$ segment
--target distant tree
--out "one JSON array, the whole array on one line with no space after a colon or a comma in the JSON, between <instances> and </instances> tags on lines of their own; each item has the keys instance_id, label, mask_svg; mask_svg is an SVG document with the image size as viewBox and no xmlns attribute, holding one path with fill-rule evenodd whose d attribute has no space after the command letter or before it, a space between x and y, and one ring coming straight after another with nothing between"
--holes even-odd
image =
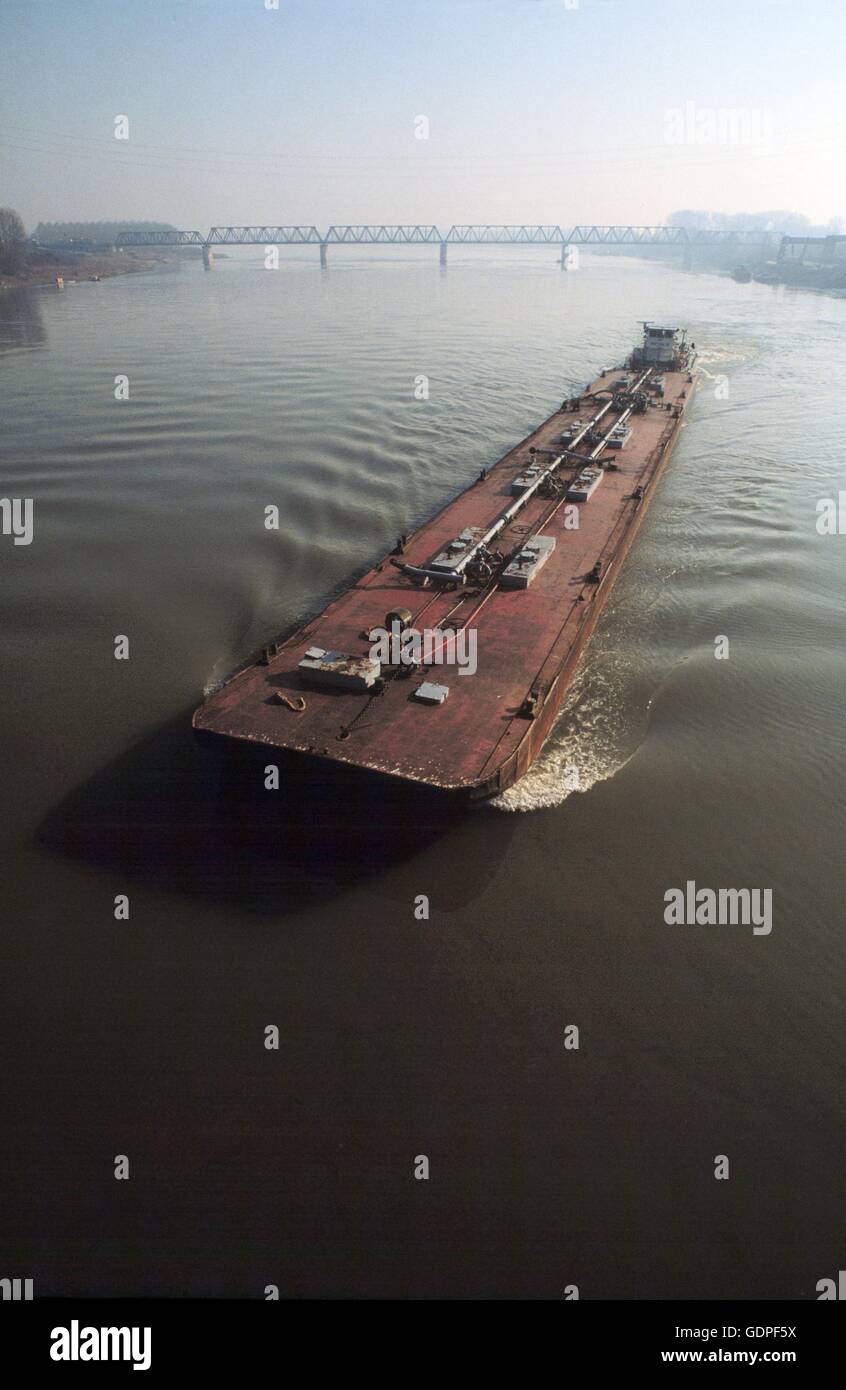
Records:
<instances>
[{"instance_id":1,"label":"distant tree","mask_svg":"<svg viewBox=\"0 0 846 1390\"><path fill-rule=\"evenodd\" d=\"M711 212L702 210L682 210L671 213L667 220L668 224L674 226L680 226L689 228L708 229L713 225Z\"/></svg>"},{"instance_id":2,"label":"distant tree","mask_svg":"<svg viewBox=\"0 0 846 1390\"><path fill-rule=\"evenodd\" d=\"M0 271L12 275L20 268L23 258L26 233L23 222L18 213L10 208L0 208Z\"/></svg>"},{"instance_id":3,"label":"distant tree","mask_svg":"<svg viewBox=\"0 0 846 1390\"><path fill-rule=\"evenodd\" d=\"M60 244L75 242L95 244L116 244L120 239L121 233L141 231L159 232L176 230L171 225L152 221L130 220L124 221L61 222L39 223L34 232L34 239L43 245Z\"/></svg>"},{"instance_id":4,"label":"distant tree","mask_svg":"<svg viewBox=\"0 0 846 1390\"><path fill-rule=\"evenodd\" d=\"M708 211L680 210L670 214L667 220L670 225L719 230L754 230L761 229L780 234L814 235L822 233L823 228L813 226L807 216L787 210L773 210L754 213L736 213L730 214Z\"/></svg>"}]
</instances>

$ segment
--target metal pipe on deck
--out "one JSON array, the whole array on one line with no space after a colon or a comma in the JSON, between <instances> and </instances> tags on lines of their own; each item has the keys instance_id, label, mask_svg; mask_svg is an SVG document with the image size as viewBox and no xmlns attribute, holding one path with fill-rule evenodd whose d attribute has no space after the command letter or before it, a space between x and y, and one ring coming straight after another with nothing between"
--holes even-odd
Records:
<instances>
[{"instance_id":1,"label":"metal pipe on deck","mask_svg":"<svg viewBox=\"0 0 846 1390\"><path fill-rule=\"evenodd\" d=\"M462 570L480 548L489 544L523 508L544 481L552 476L571 450L567 450L557 455L549 466L539 476L534 483L530 484L506 510L474 547L459 563L455 568ZM613 407L613 399L606 403L588 423L571 439L571 445L577 445ZM637 391L652 371L648 367L631 389ZM634 408L630 406L620 418L619 423L625 420ZM591 456L594 457L605 445L605 438Z\"/></svg>"},{"instance_id":2,"label":"metal pipe on deck","mask_svg":"<svg viewBox=\"0 0 846 1390\"><path fill-rule=\"evenodd\" d=\"M598 443L588 456L589 460L597 457L606 446L613 431L609 431ZM629 406L620 416L614 428L626 422L633 410L633 406Z\"/></svg>"},{"instance_id":3,"label":"metal pipe on deck","mask_svg":"<svg viewBox=\"0 0 846 1390\"><path fill-rule=\"evenodd\" d=\"M458 582L462 584L466 582L464 571L481 549L488 546L519 513L546 479L550 478L572 450L568 449L556 455L551 464L516 499L497 519L488 530L466 553L456 564L448 569L439 570L409 565L397 565L401 571L413 578ZM571 445L577 445L615 405L612 397L572 439ZM650 375L652 367L645 370L630 389L632 394L638 390ZM594 457L606 446L607 436L601 440L590 457ZM629 406L622 414L618 423L624 422L632 412L633 406Z\"/></svg>"}]
</instances>

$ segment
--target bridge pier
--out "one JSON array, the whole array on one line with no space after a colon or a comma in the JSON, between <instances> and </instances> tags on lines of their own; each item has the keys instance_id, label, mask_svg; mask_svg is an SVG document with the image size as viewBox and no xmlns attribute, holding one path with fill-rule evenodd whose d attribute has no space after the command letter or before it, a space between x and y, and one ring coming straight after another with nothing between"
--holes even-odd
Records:
<instances>
[{"instance_id":1,"label":"bridge pier","mask_svg":"<svg viewBox=\"0 0 846 1390\"><path fill-rule=\"evenodd\" d=\"M447 267L447 247L448 243L445 241L440 241L440 263L441 267Z\"/></svg>"},{"instance_id":2,"label":"bridge pier","mask_svg":"<svg viewBox=\"0 0 846 1390\"><path fill-rule=\"evenodd\" d=\"M204 268L208 270L212 268L214 261L214 253L211 246L207 243L204 243L202 249L202 255Z\"/></svg>"},{"instance_id":3,"label":"bridge pier","mask_svg":"<svg viewBox=\"0 0 846 1390\"><path fill-rule=\"evenodd\" d=\"M560 265L560 269L564 271L569 269L568 261L569 247L568 243L562 243L561 250Z\"/></svg>"},{"instance_id":4,"label":"bridge pier","mask_svg":"<svg viewBox=\"0 0 846 1390\"><path fill-rule=\"evenodd\" d=\"M684 248L682 265L684 269L689 271L694 268L694 259L692 246L688 245Z\"/></svg>"},{"instance_id":5,"label":"bridge pier","mask_svg":"<svg viewBox=\"0 0 846 1390\"><path fill-rule=\"evenodd\" d=\"M328 264L328 259L327 255L328 245L326 242L320 242L320 264L321 268L327 268Z\"/></svg>"}]
</instances>

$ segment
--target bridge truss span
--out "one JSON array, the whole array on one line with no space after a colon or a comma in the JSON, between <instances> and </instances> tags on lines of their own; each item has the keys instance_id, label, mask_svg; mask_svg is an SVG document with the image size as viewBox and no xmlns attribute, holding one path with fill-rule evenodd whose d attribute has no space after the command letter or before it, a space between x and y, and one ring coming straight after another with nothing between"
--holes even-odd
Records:
<instances>
[{"instance_id":1,"label":"bridge truss span","mask_svg":"<svg viewBox=\"0 0 846 1390\"><path fill-rule=\"evenodd\" d=\"M448 244L471 244L475 245L496 244L562 244L567 239L558 224L504 224L500 225L468 224L451 226L444 240Z\"/></svg>"},{"instance_id":2,"label":"bridge truss span","mask_svg":"<svg viewBox=\"0 0 846 1390\"><path fill-rule=\"evenodd\" d=\"M211 263L215 246L318 246L321 264L326 266L328 246L399 245L438 245L442 264L446 264L448 246L521 245L554 246L561 249L561 266L569 265L568 247L659 247L680 249L689 266L694 248L721 246L732 247L755 246L765 251L779 236L774 230L745 228L736 230L663 225L601 224L454 224L444 233L434 224L333 224L324 232L312 224L259 224L238 226L213 225L206 236L198 231L171 230L159 233L142 229L124 232L118 240L122 247L201 247L206 265Z\"/></svg>"},{"instance_id":3,"label":"bridge truss span","mask_svg":"<svg viewBox=\"0 0 846 1390\"><path fill-rule=\"evenodd\" d=\"M318 229L312 225L255 225L253 226L213 226L210 231L206 240L209 245L319 245L324 239Z\"/></svg>"},{"instance_id":4,"label":"bridge truss span","mask_svg":"<svg viewBox=\"0 0 846 1390\"><path fill-rule=\"evenodd\" d=\"M174 230L165 232L157 231L128 231L120 233L114 244L120 247L137 247L154 246L177 247L203 246L207 238L197 230Z\"/></svg>"},{"instance_id":5,"label":"bridge truss span","mask_svg":"<svg viewBox=\"0 0 846 1390\"><path fill-rule=\"evenodd\" d=\"M564 238L568 243L583 245L651 245L666 246L685 245L688 241L687 229L681 227L663 226L607 225L577 225L568 231Z\"/></svg>"},{"instance_id":6,"label":"bridge truss span","mask_svg":"<svg viewBox=\"0 0 846 1390\"><path fill-rule=\"evenodd\" d=\"M434 224L390 224L340 225L332 224L325 236L324 241L328 244L439 244L442 240L441 234Z\"/></svg>"}]
</instances>

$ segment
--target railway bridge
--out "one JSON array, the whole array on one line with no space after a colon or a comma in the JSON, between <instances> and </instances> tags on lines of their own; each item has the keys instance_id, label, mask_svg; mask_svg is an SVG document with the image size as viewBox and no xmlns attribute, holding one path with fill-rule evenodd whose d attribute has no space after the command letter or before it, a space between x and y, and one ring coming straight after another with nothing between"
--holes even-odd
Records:
<instances>
[{"instance_id":1,"label":"railway bridge","mask_svg":"<svg viewBox=\"0 0 846 1390\"><path fill-rule=\"evenodd\" d=\"M319 251L321 265L326 265L329 246L424 245L438 246L441 264L446 264L449 245L547 245L559 248L562 268L567 268L569 246L606 247L648 246L678 248L689 265L694 248L719 246L756 247L766 253L770 250L776 234L761 229L733 231L660 225L649 226L584 224L566 226L555 224L455 224L443 231L433 224L333 224L323 232L314 225L256 225L244 226L214 226L205 234L195 230L174 230L166 232L128 231L118 239L122 247L170 246L202 248L205 262L209 265L216 247L253 245L272 246L315 246Z\"/></svg>"}]
</instances>

